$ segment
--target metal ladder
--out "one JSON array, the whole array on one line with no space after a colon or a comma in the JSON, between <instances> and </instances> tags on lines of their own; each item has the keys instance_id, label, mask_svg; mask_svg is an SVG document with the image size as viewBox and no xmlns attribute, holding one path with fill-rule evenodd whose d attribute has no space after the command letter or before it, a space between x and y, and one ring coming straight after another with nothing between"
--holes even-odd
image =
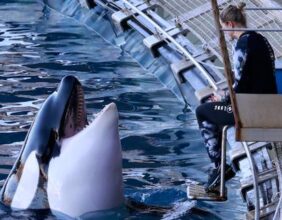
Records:
<instances>
[{"instance_id":1,"label":"metal ladder","mask_svg":"<svg viewBox=\"0 0 282 220\"><path fill-rule=\"evenodd\" d=\"M279 176L281 176L281 170L277 162L269 164L264 166L264 161L259 159L258 156L263 155L261 158L271 162L276 160L279 161L274 148L270 143L262 142L237 142L237 146L231 152L231 162L236 170L240 169L241 173L246 175L241 175L241 188L240 190L244 201L247 202L248 213L246 215L247 220L260 219L272 219L278 207L278 195L280 195L281 185L281 180L279 180ZM224 178L225 168L227 137L228 125L223 128L221 156L221 180L218 192L209 193L205 192L204 186L198 183L192 183L187 186L187 196L189 199L193 199L209 201L223 201L227 200L225 182ZM246 168L249 163L249 170ZM282 158L282 150L281 152L281 160Z\"/></svg>"},{"instance_id":2,"label":"metal ladder","mask_svg":"<svg viewBox=\"0 0 282 220\"><path fill-rule=\"evenodd\" d=\"M240 190L244 201L247 202L248 213L246 215L247 219L272 219L274 213L276 209L278 201L277 196L280 192L280 187L278 183L279 181L278 176L281 174L277 168L277 164L269 164L264 166L264 162L260 159L256 158L260 154L264 156L265 161L272 161L275 156L272 151L274 150L269 143L261 142L253 143L255 142L242 142L243 147L239 150L235 150L230 154L232 154L231 159L233 164L238 164L234 166L240 167L240 161L241 163L241 172L244 173L246 168L246 164L249 163L249 167L251 171L251 175L241 177L241 188ZM270 155L272 152L272 158ZM242 163L243 160L246 163Z\"/></svg>"}]
</instances>

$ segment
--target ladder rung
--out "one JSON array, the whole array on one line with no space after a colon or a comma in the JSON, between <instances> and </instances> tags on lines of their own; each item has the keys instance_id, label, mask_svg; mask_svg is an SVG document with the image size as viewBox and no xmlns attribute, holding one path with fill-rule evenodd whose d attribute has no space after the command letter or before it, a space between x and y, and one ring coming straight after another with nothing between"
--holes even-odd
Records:
<instances>
[{"instance_id":1,"label":"ladder rung","mask_svg":"<svg viewBox=\"0 0 282 220\"><path fill-rule=\"evenodd\" d=\"M277 178L278 175L276 169L274 168L260 173L258 173L258 184L260 184L272 179ZM246 192L252 189L253 189L253 177L251 176L241 181L241 192L243 196L243 197L246 201Z\"/></svg>"},{"instance_id":2,"label":"ladder rung","mask_svg":"<svg viewBox=\"0 0 282 220\"><path fill-rule=\"evenodd\" d=\"M273 203L268 204L260 209L260 218L263 218L268 216L274 213L276 209L277 205L277 202L273 202ZM249 211L246 215L246 219L249 220L254 220L255 218L255 210L251 210L253 211Z\"/></svg>"},{"instance_id":3,"label":"ladder rung","mask_svg":"<svg viewBox=\"0 0 282 220\"><path fill-rule=\"evenodd\" d=\"M238 161L246 157L246 153L243 147L242 143L238 142L236 142L236 146L231 150L231 160L235 168L235 169L239 170ZM265 142L251 142L249 145L250 151L253 152L254 152L264 147L267 147L272 146L269 143Z\"/></svg>"}]
</instances>

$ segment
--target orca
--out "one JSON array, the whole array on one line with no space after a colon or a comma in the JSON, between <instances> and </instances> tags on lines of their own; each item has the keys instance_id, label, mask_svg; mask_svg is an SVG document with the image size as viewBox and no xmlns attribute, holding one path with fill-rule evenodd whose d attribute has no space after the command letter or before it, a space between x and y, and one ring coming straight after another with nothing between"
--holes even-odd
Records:
<instances>
[{"instance_id":1,"label":"orca","mask_svg":"<svg viewBox=\"0 0 282 220\"><path fill-rule=\"evenodd\" d=\"M84 94L82 86L76 77L69 75L62 79L56 91L47 98L38 112L26 136L24 143L17 159L1 190L1 203L16 210L31 209L50 209L55 212L62 213L71 217L77 217L90 212L115 208L121 206L124 202L122 175L122 152L118 129L118 113L116 105L112 103L105 107L90 124L88 124Z\"/></svg>"},{"instance_id":2,"label":"orca","mask_svg":"<svg viewBox=\"0 0 282 220\"><path fill-rule=\"evenodd\" d=\"M118 130L118 112L115 104L111 103L104 108L90 125L75 135L65 139L62 142L60 155L51 159L48 172L48 183L47 190L49 203L52 210L56 210L71 216L79 216L85 213L99 210L103 210L121 206L123 202L122 177L122 165L121 148Z\"/></svg>"}]
</instances>

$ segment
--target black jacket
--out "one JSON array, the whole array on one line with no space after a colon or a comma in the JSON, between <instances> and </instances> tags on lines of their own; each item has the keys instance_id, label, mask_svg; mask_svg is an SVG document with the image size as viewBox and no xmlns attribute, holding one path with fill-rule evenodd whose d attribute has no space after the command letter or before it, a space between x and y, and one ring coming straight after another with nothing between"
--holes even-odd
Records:
<instances>
[{"instance_id":1,"label":"black jacket","mask_svg":"<svg viewBox=\"0 0 282 220\"><path fill-rule=\"evenodd\" d=\"M243 93L266 94L277 94L277 89L275 75L275 58L273 50L267 39L260 34L252 31L249 31L242 34L238 40L234 52L233 57L235 80L233 87L236 93Z\"/></svg>"}]
</instances>

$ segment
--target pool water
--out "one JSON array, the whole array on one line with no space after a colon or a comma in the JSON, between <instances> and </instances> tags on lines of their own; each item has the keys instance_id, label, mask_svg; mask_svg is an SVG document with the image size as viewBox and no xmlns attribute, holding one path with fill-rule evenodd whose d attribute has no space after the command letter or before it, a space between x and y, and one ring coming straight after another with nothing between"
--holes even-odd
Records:
<instances>
[{"instance_id":1,"label":"pool water","mask_svg":"<svg viewBox=\"0 0 282 220\"><path fill-rule=\"evenodd\" d=\"M0 162L1 180L6 177L18 154L27 132L36 114L42 103L55 89L63 76L73 74L80 80L84 88L88 115L90 119L107 104L111 102L116 102L120 115L120 133L123 152L123 177L126 197L142 203L168 209L164 212L157 212L142 210L130 210L123 208L87 214L82 218L89 219L141 219L244 219L245 207L239 195L239 185L238 176L227 184L229 191L229 201L221 203L188 201L186 197L186 182L190 180L205 181L210 164L200 136L194 114L190 112L183 112L184 105L150 73L142 69L135 61L122 51L107 43L92 31L84 27L84 25L55 11L51 10L43 4L35 0L0 0ZM0 212L0 219L65 219L63 215L53 215L49 210L31 211L12 211L2 205Z\"/></svg>"}]
</instances>

